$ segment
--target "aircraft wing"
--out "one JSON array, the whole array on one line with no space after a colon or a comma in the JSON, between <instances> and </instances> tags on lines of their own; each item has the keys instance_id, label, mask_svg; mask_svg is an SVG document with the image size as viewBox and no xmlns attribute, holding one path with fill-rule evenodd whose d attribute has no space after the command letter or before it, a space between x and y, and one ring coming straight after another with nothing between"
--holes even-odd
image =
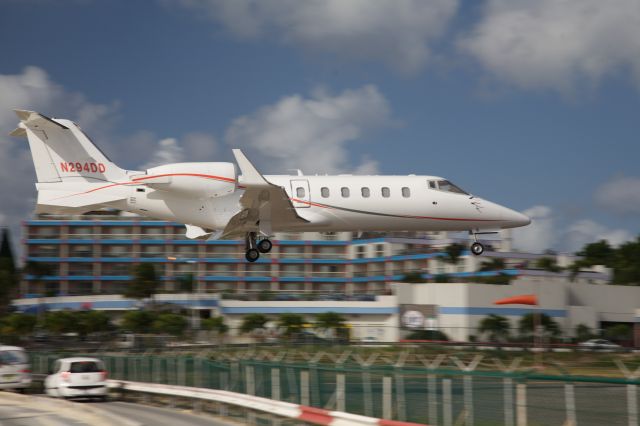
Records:
<instances>
[{"instance_id":1,"label":"aircraft wing","mask_svg":"<svg viewBox=\"0 0 640 426\"><path fill-rule=\"evenodd\" d=\"M241 185L244 189L244 193L240 199L242 210L231 218L220 238L231 238L242 236L247 232L259 232L265 235L272 235L272 227L274 223L279 226L294 225L300 225L309 222L298 215L288 195L284 189L267 181L257 170L240 149L234 149L233 152L242 174L243 178Z\"/></svg>"}]
</instances>

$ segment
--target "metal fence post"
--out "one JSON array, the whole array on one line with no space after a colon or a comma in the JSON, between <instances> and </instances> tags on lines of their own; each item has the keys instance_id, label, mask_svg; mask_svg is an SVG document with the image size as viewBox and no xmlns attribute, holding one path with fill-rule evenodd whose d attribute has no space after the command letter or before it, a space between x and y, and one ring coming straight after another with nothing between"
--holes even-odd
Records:
<instances>
[{"instance_id":1,"label":"metal fence post","mask_svg":"<svg viewBox=\"0 0 640 426\"><path fill-rule=\"evenodd\" d=\"M451 426L453 417L452 406L452 379L443 379L443 426Z\"/></svg>"},{"instance_id":2,"label":"metal fence post","mask_svg":"<svg viewBox=\"0 0 640 426\"><path fill-rule=\"evenodd\" d=\"M565 395L566 417L566 424L569 426L575 426L577 423L576 411L575 398L574 385L566 382L565 387Z\"/></svg>"},{"instance_id":3,"label":"metal fence post","mask_svg":"<svg viewBox=\"0 0 640 426\"><path fill-rule=\"evenodd\" d=\"M309 377L309 371L300 371L300 404L308 406L310 405L310 400Z\"/></svg>"},{"instance_id":4,"label":"metal fence post","mask_svg":"<svg viewBox=\"0 0 640 426\"><path fill-rule=\"evenodd\" d=\"M434 374L428 374L427 378L428 380L428 418L430 424L435 425L438 423L438 414L437 391L437 376Z\"/></svg>"},{"instance_id":5,"label":"metal fence post","mask_svg":"<svg viewBox=\"0 0 640 426\"><path fill-rule=\"evenodd\" d=\"M246 366L245 369L246 394L251 395L255 395L255 382L254 367L252 366Z\"/></svg>"},{"instance_id":6,"label":"metal fence post","mask_svg":"<svg viewBox=\"0 0 640 426\"><path fill-rule=\"evenodd\" d=\"M638 417L637 394L637 385L629 384L627 387L627 398L628 418L628 422L629 426L633 425L634 426L638 426Z\"/></svg>"},{"instance_id":7,"label":"metal fence post","mask_svg":"<svg viewBox=\"0 0 640 426\"><path fill-rule=\"evenodd\" d=\"M517 426L527 426L527 408L526 383L518 383L516 386L516 395L517 417Z\"/></svg>"},{"instance_id":8,"label":"metal fence post","mask_svg":"<svg viewBox=\"0 0 640 426\"><path fill-rule=\"evenodd\" d=\"M271 398L275 400L281 400L281 396L280 375L280 368L271 368Z\"/></svg>"},{"instance_id":9,"label":"metal fence post","mask_svg":"<svg viewBox=\"0 0 640 426\"><path fill-rule=\"evenodd\" d=\"M513 394L513 379L509 378L504 378L503 380L504 392L503 390L504 408L505 422L505 426L514 426L514 417Z\"/></svg>"},{"instance_id":10,"label":"metal fence post","mask_svg":"<svg viewBox=\"0 0 640 426\"><path fill-rule=\"evenodd\" d=\"M342 412L346 411L345 396L345 373L338 373L336 376L336 410Z\"/></svg>"},{"instance_id":11,"label":"metal fence post","mask_svg":"<svg viewBox=\"0 0 640 426\"><path fill-rule=\"evenodd\" d=\"M465 419L465 424L470 426L474 425L473 399L473 378L469 375L465 375L463 379L464 395Z\"/></svg>"},{"instance_id":12,"label":"metal fence post","mask_svg":"<svg viewBox=\"0 0 640 426\"><path fill-rule=\"evenodd\" d=\"M371 373L366 365L365 368L362 372L363 397L364 411L365 416L373 416L373 396L371 378Z\"/></svg>"},{"instance_id":13,"label":"metal fence post","mask_svg":"<svg viewBox=\"0 0 640 426\"><path fill-rule=\"evenodd\" d=\"M383 407L382 419L392 420L392 378L389 376L383 376L383 404L382 409Z\"/></svg>"}]
</instances>

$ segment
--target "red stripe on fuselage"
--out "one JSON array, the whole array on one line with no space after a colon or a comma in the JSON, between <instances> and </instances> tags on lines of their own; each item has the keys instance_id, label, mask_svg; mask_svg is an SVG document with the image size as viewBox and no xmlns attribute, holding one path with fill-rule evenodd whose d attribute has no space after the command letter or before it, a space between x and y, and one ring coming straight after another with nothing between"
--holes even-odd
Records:
<instances>
[{"instance_id":1,"label":"red stripe on fuselage","mask_svg":"<svg viewBox=\"0 0 640 426\"><path fill-rule=\"evenodd\" d=\"M202 174L188 173L174 173L172 174L167 174L148 176L137 178L132 179L132 181L124 182L114 183L96 188L86 191L55 198L53 199L58 199L91 193L100 190L112 187L124 185L134 185L138 183L145 184L139 181L147 180L158 177L175 176L183 176L200 177L213 180L217 180L226 182L235 183L236 179L219 176Z\"/></svg>"}]
</instances>

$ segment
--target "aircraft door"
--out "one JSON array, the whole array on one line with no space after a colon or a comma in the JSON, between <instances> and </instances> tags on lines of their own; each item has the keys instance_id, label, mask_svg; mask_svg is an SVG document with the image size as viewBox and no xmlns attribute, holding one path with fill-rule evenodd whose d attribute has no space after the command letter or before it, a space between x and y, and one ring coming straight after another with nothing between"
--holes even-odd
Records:
<instances>
[{"instance_id":1,"label":"aircraft door","mask_svg":"<svg viewBox=\"0 0 640 426\"><path fill-rule=\"evenodd\" d=\"M308 180L296 179L291 181L291 186L292 202L295 208L306 208L310 207L310 190Z\"/></svg>"}]
</instances>

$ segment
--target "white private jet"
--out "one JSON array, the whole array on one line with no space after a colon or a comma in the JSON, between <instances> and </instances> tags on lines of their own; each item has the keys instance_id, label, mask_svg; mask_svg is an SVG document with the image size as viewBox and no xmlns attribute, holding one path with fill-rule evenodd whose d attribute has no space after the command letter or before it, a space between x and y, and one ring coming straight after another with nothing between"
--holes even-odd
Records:
<instances>
[{"instance_id":1,"label":"white private jet","mask_svg":"<svg viewBox=\"0 0 640 426\"><path fill-rule=\"evenodd\" d=\"M476 255L482 254L485 248L477 239L477 235L497 232L502 229L529 225L530 219L521 213L471 195L444 178L433 176L335 176L261 175L239 148L232 150L241 173L238 177L234 163L218 162L198 162L167 164L141 171L124 170L109 160L75 123L69 120L50 118L36 112L16 110L20 123L11 136L27 136L35 167L38 193L36 213L77 214L101 208L113 208L159 219L185 223L187 238L246 238L246 260L253 262L273 247L269 239L276 231L469 231L475 238L470 250Z\"/></svg>"}]
</instances>

